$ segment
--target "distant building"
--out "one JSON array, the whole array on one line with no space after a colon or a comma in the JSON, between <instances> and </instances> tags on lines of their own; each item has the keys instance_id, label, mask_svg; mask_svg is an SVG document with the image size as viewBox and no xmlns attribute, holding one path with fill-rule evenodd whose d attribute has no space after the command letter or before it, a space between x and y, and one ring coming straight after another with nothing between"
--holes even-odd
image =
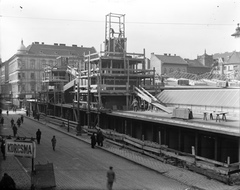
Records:
<instances>
[{"instance_id":1,"label":"distant building","mask_svg":"<svg viewBox=\"0 0 240 190\"><path fill-rule=\"evenodd\" d=\"M188 65L186 61L179 56L169 54L159 55L152 53L151 55L150 62L151 68L155 68L156 72L156 74L161 75L170 73L175 71L186 72L187 72L187 67Z\"/></svg>"},{"instance_id":2,"label":"distant building","mask_svg":"<svg viewBox=\"0 0 240 190\"><path fill-rule=\"evenodd\" d=\"M211 71L211 67L207 67L202 64L198 59L190 60L191 59L186 59L184 60L188 63L187 72L188 73L196 74L198 75L209 72Z\"/></svg>"},{"instance_id":3,"label":"distant building","mask_svg":"<svg viewBox=\"0 0 240 190\"><path fill-rule=\"evenodd\" d=\"M2 98L11 100L13 104L19 107L24 107L26 99L36 99L38 96L38 92L41 92L42 77L43 75L44 67L48 66L52 69L57 63L56 58L60 56L71 57L82 57L84 53L95 53L96 51L94 47L78 47L77 45L67 46L65 44L61 44L47 45L43 43L35 42L27 47L24 46L23 41L21 41L21 44L16 53L10 59L5 62L1 64L1 81ZM80 67L84 67L84 65L80 65ZM2 74L5 73L5 76Z\"/></svg>"},{"instance_id":4,"label":"distant building","mask_svg":"<svg viewBox=\"0 0 240 190\"><path fill-rule=\"evenodd\" d=\"M232 54L226 62L225 64L224 62L224 74L225 74L229 77L227 78L234 79L238 79L239 81L240 77L240 52L236 52L236 51L232 53Z\"/></svg>"},{"instance_id":5,"label":"distant building","mask_svg":"<svg viewBox=\"0 0 240 190\"><path fill-rule=\"evenodd\" d=\"M206 53L206 49L204 53L204 54L200 56L197 56L197 59L203 66L208 67L212 67L212 66L214 62L214 60L213 55L209 55Z\"/></svg>"}]
</instances>

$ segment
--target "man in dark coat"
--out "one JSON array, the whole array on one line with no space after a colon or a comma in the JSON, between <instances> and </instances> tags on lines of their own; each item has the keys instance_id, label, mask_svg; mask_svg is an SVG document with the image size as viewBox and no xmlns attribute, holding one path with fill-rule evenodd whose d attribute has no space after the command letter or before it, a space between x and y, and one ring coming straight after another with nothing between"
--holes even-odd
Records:
<instances>
[{"instance_id":1,"label":"man in dark coat","mask_svg":"<svg viewBox=\"0 0 240 190\"><path fill-rule=\"evenodd\" d=\"M21 123L23 123L24 119L22 114L21 117Z\"/></svg>"},{"instance_id":2,"label":"man in dark coat","mask_svg":"<svg viewBox=\"0 0 240 190\"><path fill-rule=\"evenodd\" d=\"M91 147L94 148L96 144L96 133L93 133L91 136Z\"/></svg>"},{"instance_id":3,"label":"man in dark coat","mask_svg":"<svg viewBox=\"0 0 240 190\"><path fill-rule=\"evenodd\" d=\"M38 131L37 130L36 135L37 143L40 144L41 134L41 132L39 128Z\"/></svg>"},{"instance_id":4,"label":"man in dark coat","mask_svg":"<svg viewBox=\"0 0 240 190\"><path fill-rule=\"evenodd\" d=\"M13 124L12 130L13 128L13 133L14 137L16 137L17 131L18 130L15 124Z\"/></svg>"},{"instance_id":5,"label":"man in dark coat","mask_svg":"<svg viewBox=\"0 0 240 190\"><path fill-rule=\"evenodd\" d=\"M6 160L5 149L5 141L3 139L1 145L1 150L3 157L4 160Z\"/></svg>"},{"instance_id":6,"label":"man in dark coat","mask_svg":"<svg viewBox=\"0 0 240 190\"><path fill-rule=\"evenodd\" d=\"M115 182L116 180L116 176L114 170L113 172L113 168L114 167L110 166L108 171L107 172L107 188L108 190L112 190L114 180Z\"/></svg>"},{"instance_id":7,"label":"man in dark coat","mask_svg":"<svg viewBox=\"0 0 240 190\"><path fill-rule=\"evenodd\" d=\"M98 146L101 146L102 148L103 144L104 137L101 130L98 130L97 136L97 140Z\"/></svg>"},{"instance_id":8,"label":"man in dark coat","mask_svg":"<svg viewBox=\"0 0 240 190\"><path fill-rule=\"evenodd\" d=\"M13 179L6 173L4 173L4 175L1 180L0 183L1 190L16 190L16 185Z\"/></svg>"}]
</instances>

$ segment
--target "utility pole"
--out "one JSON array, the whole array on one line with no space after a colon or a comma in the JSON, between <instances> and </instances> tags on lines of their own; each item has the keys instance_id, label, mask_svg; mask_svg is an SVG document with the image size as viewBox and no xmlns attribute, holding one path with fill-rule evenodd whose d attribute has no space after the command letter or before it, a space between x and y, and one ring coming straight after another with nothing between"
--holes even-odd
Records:
<instances>
[{"instance_id":1,"label":"utility pole","mask_svg":"<svg viewBox=\"0 0 240 190\"><path fill-rule=\"evenodd\" d=\"M88 62L88 95L87 93L88 99L87 97L88 105L88 113L87 111L88 115L88 128L90 128L90 53L89 51Z\"/></svg>"},{"instance_id":2,"label":"utility pole","mask_svg":"<svg viewBox=\"0 0 240 190\"><path fill-rule=\"evenodd\" d=\"M80 97L79 93L80 89L80 76L81 71L79 68L80 59L78 62L78 69L77 84L77 107L78 121L77 132L77 136L81 136L82 134L82 132L80 120L80 109L79 111L80 107L79 102L80 101Z\"/></svg>"}]
</instances>

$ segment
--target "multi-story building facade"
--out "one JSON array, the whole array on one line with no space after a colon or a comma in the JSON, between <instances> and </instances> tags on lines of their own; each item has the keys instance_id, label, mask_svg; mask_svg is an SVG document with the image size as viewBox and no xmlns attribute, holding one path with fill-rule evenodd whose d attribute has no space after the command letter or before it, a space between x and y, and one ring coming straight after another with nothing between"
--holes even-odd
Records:
<instances>
[{"instance_id":1,"label":"multi-story building facade","mask_svg":"<svg viewBox=\"0 0 240 190\"><path fill-rule=\"evenodd\" d=\"M43 43L35 42L27 47L24 46L23 41L21 41L21 44L16 53L10 59L3 63L1 69L2 73L5 68L5 76L6 77L2 76L1 83L2 91L4 86L8 86L8 88L4 90L2 97L4 97L11 100L13 104L18 107L25 107L27 100L35 100L38 98L38 94L42 89L42 78L45 66L48 66L53 69L56 64L56 58L60 56L77 57L81 57L85 53L92 53L96 52L95 48L93 47L88 48L83 46L79 47L77 45L67 46L65 44L61 44L47 45Z\"/></svg>"},{"instance_id":2,"label":"multi-story building facade","mask_svg":"<svg viewBox=\"0 0 240 190\"><path fill-rule=\"evenodd\" d=\"M179 56L169 54L159 55L152 53L151 55L150 62L151 68L155 68L156 72L156 74L160 75L167 74L168 74L175 71L186 72L187 72L187 67L188 65L186 61L185 61Z\"/></svg>"}]
</instances>

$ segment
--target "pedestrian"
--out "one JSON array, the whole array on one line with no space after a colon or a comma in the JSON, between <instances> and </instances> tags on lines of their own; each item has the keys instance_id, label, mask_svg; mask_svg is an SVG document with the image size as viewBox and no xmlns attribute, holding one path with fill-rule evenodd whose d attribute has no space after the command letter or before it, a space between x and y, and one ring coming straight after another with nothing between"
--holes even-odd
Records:
<instances>
[{"instance_id":1,"label":"pedestrian","mask_svg":"<svg viewBox=\"0 0 240 190\"><path fill-rule=\"evenodd\" d=\"M104 137L102 132L99 128L97 135L97 140L98 146L101 146L102 148L103 144Z\"/></svg>"},{"instance_id":2,"label":"pedestrian","mask_svg":"<svg viewBox=\"0 0 240 190\"><path fill-rule=\"evenodd\" d=\"M16 185L13 179L6 173L4 173L4 175L1 180L0 183L1 190L16 190Z\"/></svg>"},{"instance_id":3,"label":"pedestrian","mask_svg":"<svg viewBox=\"0 0 240 190\"><path fill-rule=\"evenodd\" d=\"M93 133L91 136L91 147L94 148L96 144L96 133Z\"/></svg>"},{"instance_id":4,"label":"pedestrian","mask_svg":"<svg viewBox=\"0 0 240 190\"><path fill-rule=\"evenodd\" d=\"M54 135L52 139L51 140L53 149L55 152L56 143L56 139Z\"/></svg>"},{"instance_id":5,"label":"pedestrian","mask_svg":"<svg viewBox=\"0 0 240 190\"><path fill-rule=\"evenodd\" d=\"M28 110L26 110L26 116L28 116Z\"/></svg>"},{"instance_id":6,"label":"pedestrian","mask_svg":"<svg viewBox=\"0 0 240 190\"><path fill-rule=\"evenodd\" d=\"M136 111L138 110L138 102L136 98L135 97L131 105L132 107L133 105L133 110Z\"/></svg>"},{"instance_id":7,"label":"pedestrian","mask_svg":"<svg viewBox=\"0 0 240 190\"><path fill-rule=\"evenodd\" d=\"M21 123L23 123L24 119L22 114L21 117Z\"/></svg>"},{"instance_id":8,"label":"pedestrian","mask_svg":"<svg viewBox=\"0 0 240 190\"><path fill-rule=\"evenodd\" d=\"M36 115L37 120L39 121L40 117L40 114L38 112Z\"/></svg>"},{"instance_id":9,"label":"pedestrian","mask_svg":"<svg viewBox=\"0 0 240 190\"><path fill-rule=\"evenodd\" d=\"M18 118L17 123L18 127L22 126L21 125L21 120L22 119Z\"/></svg>"},{"instance_id":10,"label":"pedestrian","mask_svg":"<svg viewBox=\"0 0 240 190\"><path fill-rule=\"evenodd\" d=\"M4 160L6 160L5 149L5 140L2 140L1 146L1 150L3 157Z\"/></svg>"},{"instance_id":11,"label":"pedestrian","mask_svg":"<svg viewBox=\"0 0 240 190\"><path fill-rule=\"evenodd\" d=\"M13 117L11 120L11 125L13 128L14 121Z\"/></svg>"},{"instance_id":12,"label":"pedestrian","mask_svg":"<svg viewBox=\"0 0 240 190\"><path fill-rule=\"evenodd\" d=\"M14 123L12 128L14 137L16 137L17 131L18 129Z\"/></svg>"},{"instance_id":13,"label":"pedestrian","mask_svg":"<svg viewBox=\"0 0 240 190\"><path fill-rule=\"evenodd\" d=\"M6 112L8 117L9 111L7 110Z\"/></svg>"},{"instance_id":14,"label":"pedestrian","mask_svg":"<svg viewBox=\"0 0 240 190\"><path fill-rule=\"evenodd\" d=\"M39 128L36 133L36 135L37 143L40 144L41 134L41 132Z\"/></svg>"},{"instance_id":15,"label":"pedestrian","mask_svg":"<svg viewBox=\"0 0 240 190\"><path fill-rule=\"evenodd\" d=\"M110 166L108 171L107 172L107 188L108 190L112 190L114 180L115 182L116 180L115 171L114 173L113 168L114 167Z\"/></svg>"}]
</instances>

